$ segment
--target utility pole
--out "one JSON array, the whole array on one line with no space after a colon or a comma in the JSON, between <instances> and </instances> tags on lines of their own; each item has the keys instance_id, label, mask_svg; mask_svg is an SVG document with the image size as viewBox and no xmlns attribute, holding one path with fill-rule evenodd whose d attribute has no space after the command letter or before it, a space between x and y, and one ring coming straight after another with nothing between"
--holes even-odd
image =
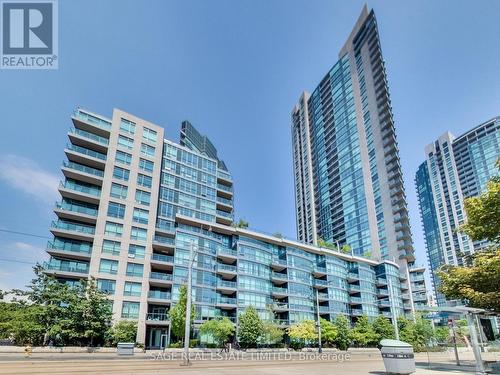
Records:
<instances>
[{"instance_id":1,"label":"utility pole","mask_svg":"<svg viewBox=\"0 0 500 375\"><path fill-rule=\"evenodd\" d=\"M192 290L192 268L194 260L195 253L194 248L194 244L195 243L191 242L188 269L187 292L186 308L185 323L184 350L184 357L183 366L188 366L191 364L189 358L190 331L191 308Z\"/></svg>"},{"instance_id":2,"label":"utility pole","mask_svg":"<svg viewBox=\"0 0 500 375\"><path fill-rule=\"evenodd\" d=\"M321 334L320 316L319 307L319 298L318 289L316 289L316 306L317 318L318 336L318 353L322 353Z\"/></svg>"}]
</instances>

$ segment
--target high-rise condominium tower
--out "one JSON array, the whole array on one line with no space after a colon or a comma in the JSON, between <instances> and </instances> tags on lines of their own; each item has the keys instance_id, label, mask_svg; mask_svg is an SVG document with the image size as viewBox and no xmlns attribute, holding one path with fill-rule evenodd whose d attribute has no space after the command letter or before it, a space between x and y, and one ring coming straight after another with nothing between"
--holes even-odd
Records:
<instances>
[{"instance_id":1,"label":"high-rise condominium tower","mask_svg":"<svg viewBox=\"0 0 500 375\"><path fill-rule=\"evenodd\" d=\"M436 287L440 284L435 272L442 264L463 265L463 255L467 255L486 246L486 242L473 242L464 234L457 231L458 227L465 222L466 216L463 203L465 198L478 195L484 190L489 179L498 173L495 163L500 156L500 117L496 117L476 127L457 138L447 132L425 148L426 161L421 164L416 174L415 180L426 245L427 255L437 302L440 306L446 303L444 296L437 292Z\"/></svg>"},{"instance_id":2,"label":"high-rise condominium tower","mask_svg":"<svg viewBox=\"0 0 500 375\"><path fill-rule=\"evenodd\" d=\"M405 194L385 69L374 12L365 7L339 55L339 59L321 81L312 94L304 92L292 112L292 132L297 225L297 236L300 241L317 244L321 240L340 246L348 245L354 254L380 259L395 260L404 267L415 261Z\"/></svg>"}]
</instances>

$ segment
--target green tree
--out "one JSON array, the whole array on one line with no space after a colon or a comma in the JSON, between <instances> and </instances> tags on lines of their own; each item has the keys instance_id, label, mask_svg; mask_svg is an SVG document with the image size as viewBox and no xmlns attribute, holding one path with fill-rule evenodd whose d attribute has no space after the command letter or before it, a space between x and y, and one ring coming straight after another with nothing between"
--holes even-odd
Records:
<instances>
[{"instance_id":1,"label":"green tree","mask_svg":"<svg viewBox=\"0 0 500 375\"><path fill-rule=\"evenodd\" d=\"M292 325L288 328L288 334L291 340L301 342L304 344L307 344L313 342L317 342L318 338L318 334L316 324L313 320L303 320L303 321L296 323Z\"/></svg>"},{"instance_id":2,"label":"green tree","mask_svg":"<svg viewBox=\"0 0 500 375\"><path fill-rule=\"evenodd\" d=\"M44 313L44 306L36 305L32 305L22 302L15 301L10 303L4 302L0 302L0 338L7 339L13 339L16 345L42 345L45 331L45 327L40 322Z\"/></svg>"},{"instance_id":3,"label":"green tree","mask_svg":"<svg viewBox=\"0 0 500 375\"><path fill-rule=\"evenodd\" d=\"M238 338L240 345L245 348L249 348L256 347L264 331L263 323L256 310L252 306L248 306L245 310L239 317L239 321Z\"/></svg>"},{"instance_id":4,"label":"green tree","mask_svg":"<svg viewBox=\"0 0 500 375\"><path fill-rule=\"evenodd\" d=\"M376 341L377 345L382 339L394 339L395 337L394 327L392 323L388 319L381 315L378 315L374 320L372 324L373 329L376 335Z\"/></svg>"},{"instance_id":5,"label":"green tree","mask_svg":"<svg viewBox=\"0 0 500 375\"><path fill-rule=\"evenodd\" d=\"M171 308L169 313L171 324L171 331L175 338L180 340L184 340L185 332L185 317L187 306L187 289L186 285L182 285L179 289L179 299L177 303ZM191 305L190 326L191 326L195 316L195 310L193 305Z\"/></svg>"},{"instance_id":6,"label":"green tree","mask_svg":"<svg viewBox=\"0 0 500 375\"><path fill-rule=\"evenodd\" d=\"M219 319L213 319L205 321L200 327L200 333L206 335L212 336L219 347L223 347L228 341L230 337L234 334L235 328L234 324L226 317Z\"/></svg>"},{"instance_id":7,"label":"green tree","mask_svg":"<svg viewBox=\"0 0 500 375\"><path fill-rule=\"evenodd\" d=\"M284 330L277 325L273 323L268 321L263 321L263 332L260 341L261 343L266 345L273 346L281 343L284 335Z\"/></svg>"},{"instance_id":8,"label":"green tree","mask_svg":"<svg viewBox=\"0 0 500 375\"><path fill-rule=\"evenodd\" d=\"M334 346L336 337L337 337L337 331L336 327L333 323L328 320L321 318L320 321L321 333L321 337L322 345L328 347Z\"/></svg>"},{"instance_id":9,"label":"green tree","mask_svg":"<svg viewBox=\"0 0 500 375\"><path fill-rule=\"evenodd\" d=\"M401 340L410 343L413 347L415 351L422 351L432 338L434 334L431 324L429 321L420 316L416 316L415 322L407 319L403 317L398 317L398 327Z\"/></svg>"},{"instance_id":10,"label":"green tree","mask_svg":"<svg viewBox=\"0 0 500 375\"><path fill-rule=\"evenodd\" d=\"M500 313L500 291L498 287L500 281L500 177L495 177L488 183L487 188L481 195L466 199L464 203L467 216L467 221L460 229L472 239L477 241L484 240L489 241L491 245L489 249L474 254L466 258L467 267L452 266L446 265L440 268L438 273L441 283L439 290L449 299L456 299L461 300L471 307L487 309ZM496 164L500 169L500 158Z\"/></svg>"},{"instance_id":11,"label":"green tree","mask_svg":"<svg viewBox=\"0 0 500 375\"><path fill-rule=\"evenodd\" d=\"M336 329L337 334L334 340L334 343L337 348L344 351L348 349L352 341L352 337L351 328L348 319L343 315L338 315L334 321L334 325Z\"/></svg>"},{"instance_id":12,"label":"green tree","mask_svg":"<svg viewBox=\"0 0 500 375\"><path fill-rule=\"evenodd\" d=\"M351 252L351 248L350 245L346 244L342 246L341 250L342 252L347 254Z\"/></svg>"},{"instance_id":13,"label":"green tree","mask_svg":"<svg viewBox=\"0 0 500 375\"><path fill-rule=\"evenodd\" d=\"M441 326L440 327L436 327L434 331L434 337L438 343L446 343L449 341L450 335L450 331L449 327Z\"/></svg>"},{"instance_id":14,"label":"green tree","mask_svg":"<svg viewBox=\"0 0 500 375\"><path fill-rule=\"evenodd\" d=\"M367 316L363 315L364 316L359 317L354 326L352 330L352 338L359 346L366 347L366 346L376 344L378 336L374 330Z\"/></svg>"},{"instance_id":15,"label":"green tree","mask_svg":"<svg viewBox=\"0 0 500 375\"><path fill-rule=\"evenodd\" d=\"M113 346L120 342L136 342L137 328L137 321L121 320L114 324L114 325L110 330L110 334Z\"/></svg>"},{"instance_id":16,"label":"green tree","mask_svg":"<svg viewBox=\"0 0 500 375\"><path fill-rule=\"evenodd\" d=\"M238 228L247 229L249 227L249 223L243 219L241 217L238 222L233 223L233 227L234 226Z\"/></svg>"}]
</instances>

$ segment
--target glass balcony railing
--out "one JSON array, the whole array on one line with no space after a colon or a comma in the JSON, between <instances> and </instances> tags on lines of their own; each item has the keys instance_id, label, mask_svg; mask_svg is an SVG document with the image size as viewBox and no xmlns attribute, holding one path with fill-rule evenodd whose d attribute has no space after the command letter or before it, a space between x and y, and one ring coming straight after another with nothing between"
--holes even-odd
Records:
<instances>
[{"instance_id":1,"label":"glass balcony railing","mask_svg":"<svg viewBox=\"0 0 500 375\"><path fill-rule=\"evenodd\" d=\"M225 247L219 247L218 249L218 253L221 254L236 256L237 256L237 252L236 250Z\"/></svg>"},{"instance_id":2,"label":"glass balcony railing","mask_svg":"<svg viewBox=\"0 0 500 375\"><path fill-rule=\"evenodd\" d=\"M222 271L237 272L237 270L236 266L232 265L222 264L218 263L217 266L217 270Z\"/></svg>"},{"instance_id":3,"label":"glass balcony railing","mask_svg":"<svg viewBox=\"0 0 500 375\"><path fill-rule=\"evenodd\" d=\"M92 133L84 130L79 129L71 128L70 133L89 139L106 146L109 144L109 140L106 138Z\"/></svg>"},{"instance_id":4,"label":"glass balcony railing","mask_svg":"<svg viewBox=\"0 0 500 375\"><path fill-rule=\"evenodd\" d=\"M218 296L217 299L217 303L222 304L227 304L236 305L237 303L237 299L235 298L222 296Z\"/></svg>"},{"instance_id":5,"label":"glass balcony railing","mask_svg":"<svg viewBox=\"0 0 500 375\"><path fill-rule=\"evenodd\" d=\"M379 306L384 307L390 307L391 305L390 301L388 300L381 300L378 302Z\"/></svg>"},{"instance_id":6,"label":"glass balcony railing","mask_svg":"<svg viewBox=\"0 0 500 375\"><path fill-rule=\"evenodd\" d=\"M151 279L168 281L172 281L173 277L172 274L168 274L159 272L152 272L151 271L150 276Z\"/></svg>"},{"instance_id":7,"label":"glass balcony railing","mask_svg":"<svg viewBox=\"0 0 500 375\"><path fill-rule=\"evenodd\" d=\"M351 303L362 303L362 299L359 297L351 297L350 300Z\"/></svg>"},{"instance_id":8,"label":"glass balcony railing","mask_svg":"<svg viewBox=\"0 0 500 375\"><path fill-rule=\"evenodd\" d=\"M161 254L153 253L152 255L152 259L155 260L165 262L173 263L174 259L174 257L173 256Z\"/></svg>"},{"instance_id":9,"label":"glass balcony railing","mask_svg":"<svg viewBox=\"0 0 500 375\"><path fill-rule=\"evenodd\" d=\"M168 314L164 313L147 313L146 320L151 321L168 321Z\"/></svg>"},{"instance_id":10,"label":"glass balcony railing","mask_svg":"<svg viewBox=\"0 0 500 375\"><path fill-rule=\"evenodd\" d=\"M91 208L80 205L69 203L64 201L60 203L56 201L56 208L62 210L76 212L92 216L97 216L98 210L97 208Z\"/></svg>"},{"instance_id":11,"label":"glass balcony railing","mask_svg":"<svg viewBox=\"0 0 500 375\"><path fill-rule=\"evenodd\" d=\"M330 311L330 307L328 306L319 306L319 311L324 313L328 313Z\"/></svg>"},{"instance_id":12,"label":"glass balcony railing","mask_svg":"<svg viewBox=\"0 0 500 375\"><path fill-rule=\"evenodd\" d=\"M323 280L315 279L314 282L315 285L324 286L328 286L328 282L327 280Z\"/></svg>"},{"instance_id":13,"label":"glass balcony railing","mask_svg":"<svg viewBox=\"0 0 500 375\"><path fill-rule=\"evenodd\" d=\"M387 284L387 280L384 278L378 278L377 277L376 282L381 285L385 285Z\"/></svg>"},{"instance_id":14,"label":"glass balcony railing","mask_svg":"<svg viewBox=\"0 0 500 375\"><path fill-rule=\"evenodd\" d=\"M314 266L314 271L318 273L326 273L326 267L318 266Z\"/></svg>"},{"instance_id":15,"label":"glass balcony railing","mask_svg":"<svg viewBox=\"0 0 500 375\"><path fill-rule=\"evenodd\" d=\"M90 234L91 235L95 234L95 227L91 226L84 225L78 224L62 221L52 221L51 226L53 228L70 231L74 231L86 234Z\"/></svg>"},{"instance_id":16,"label":"glass balcony railing","mask_svg":"<svg viewBox=\"0 0 500 375\"><path fill-rule=\"evenodd\" d=\"M217 172L217 176L223 178L227 180L232 180L232 178L230 174L229 173L222 170L218 170Z\"/></svg>"},{"instance_id":17,"label":"glass balcony railing","mask_svg":"<svg viewBox=\"0 0 500 375\"><path fill-rule=\"evenodd\" d=\"M50 249L62 251L82 253L86 254L90 254L92 250L92 246L90 244L82 243L81 244L72 242L53 242L49 241L47 244L47 249Z\"/></svg>"},{"instance_id":18,"label":"glass balcony railing","mask_svg":"<svg viewBox=\"0 0 500 375\"><path fill-rule=\"evenodd\" d=\"M111 129L111 122L92 115L85 112L81 110L78 110L74 112L74 117L81 120L104 129L109 130Z\"/></svg>"},{"instance_id":19,"label":"glass balcony railing","mask_svg":"<svg viewBox=\"0 0 500 375\"><path fill-rule=\"evenodd\" d=\"M353 272L349 272L348 274L348 278L353 279L359 279L359 275L358 274Z\"/></svg>"},{"instance_id":20,"label":"glass balcony railing","mask_svg":"<svg viewBox=\"0 0 500 375\"><path fill-rule=\"evenodd\" d=\"M106 160L106 154L101 153L96 151L90 150L84 147L79 146L71 144L67 144L66 148L69 150L95 158L102 160Z\"/></svg>"},{"instance_id":21,"label":"glass balcony railing","mask_svg":"<svg viewBox=\"0 0 500 375\"><path fill-rule=\"evenodd\" d=\"M217 202L230 206L233 206L233 201L230 199L225 198L221 197L217 197Z\"/></svg>"},{"instance_id":22,"label":"glass balcony railing","mask_svg":"<svg viewBox=\"0 0 500 375\"><path fill-rule=\"evenodd\" d=\"M288 294L288 290L287 288L279 287L273 287L272 290L272 292L280 294Z\"/></svg>"},{"instance_id":23,"label":"glass balcony railing","mask_svg":"<svg viewBox=\"0 0 500 375\"><path fill-rule=\"evenodd\" d=\"M158 244L173 245L171 246L175 245L175 241L173 238L161 236L155 235L153 239L153 242L160 243Z\"/></svg>"},{"instance_id":24,"label":"glass balcony railing","mask_svg":"<svg viewBox=\"0 0 500 375\"><path fill-rule=\"evenodd\" d=\"M148 297L151 298L166 300L171 300L171 294L172 293L163 291L155 290L150 290L148 293Z\"/></svg>"},{"instance_id":25,"label":"glass balcony railing","mask_svg":"<svg viewBox=\"0 0 500 375\"><path fill-rule=\"evenodd\" d=\"M216 210L216 215L222 217L227 218L231 220L232 220L232 216L233 217L231 213L225 212L220 210Z\"/></svg>"},{"instance_id":26,"label":"glass balcony railing","mask_svg":"<svg viewBox=\"0 0 500 375\"><path fill-rule=\"evenodd\" d=\"M329 297L328 293L318 293L318 298L321 299L329 299Z\"/></svg>"},{"instance_id":27,"label":"glass balcony railing","mask_svg":"<svg viewBox=\"0 0 500 375\"><path fill-rule=\"evenodd\" d=\"M61 180L60 184L60 188L63 188L76 191L87 194L99 197L101 193L101 189L97 187L86 186L81 184L75 183L71 181L66 181L64 184Z\"/></svg>"},{"instance_id":28,"label":"glass balcony railing","mask_svg":"<svg viewBox=\"0 0 500 375\"><path fill-rule=\"evenodd\" d=\"M287 260L285 259L273 258L272 260L272 264L282 265L283 266L287 266Z\"/></svg>"},{"instance_id":29,"label":"glass balcony railing","mask_svg":"<svg viewBox=\"0 0 500 375\"><path fill-rule=\"evenodd\" d=\"M63 161L63 167L71 169L80 171L85 173L95 175L93 176L103 177L104 175L104 171L94 168L90 167L77 163L69 161Z\"/></svg>"},{"instance_id":30,"label":"glass balcony railing","mask_svg":"<svg viewBox=\"0 0 500 375\"><path fill-rule=\"evenodd\" d=\"M89 270L89 266L88 263L72 262L54 262L44 262L44 269L49 270L65 272L69 272L86 274Z\"/></svg>"},{"instance_id":31,"label":"glass balcony railing","mask_svg":"<svg viewBox=\"0 0 500 375\"><path fill-rule=\"evenodd\" d=\"M223 191L227 192L232 193L232 187L229 187L222 184L217 184L217 189Z\"/></svg>"},{"instance_id":32,"label":"glass balcony railing","mask_svg":"<svg viewBox=\"0 0 500 375\"><path fill-rule=\"evenodd\" d=\"M274 304L273 302L273 308L276 309L288 309L288 303L279 302L275 302Z\"/></svg>"},{"instance_id":33,"label":"glass balcony railing","mask_svg":"<svg viewBox=\"0 0 500 375\"><path fill-rule=\"evenodd\" d=\"M288 278L287 274L281 273L280 273L273 271L272 274L272 278L284 280L287 280Z\"/></svg>"},{"instance_id":34,"label":"glass balcony railing","mask_svg":"<svg viewBox=\"0 0 500 375\"><path fill-rule=\"evenodd\" d=\"M351 284L349 286L349 290L351 291L358 292L360 291L360 287L359 285Z\"/></svg>"},{"instance_id":35,"label":"glass balcony railing","mask_svg":"<svg viewBox=\"0 0 500 375\"><path fill-rule=\"evenodd\" d=\"M351 312L352 315L355 316L362 316L363 314L363 310L361 309L352 309Z\"/></svg>"},{"instance_id":36,"label":"glass balcony railing","mask_svg":"<svg viewBox=\"0 0 500 375\"><path fill-rule=\"evenodd\" d=\"M220 280L220 278L217 282L217 286L222 287L235 288L237 287L237 283L233 281L224 280Z\"/></svg>"},{"instance_id":37,"label":"glass balcony railing","mask_svg":"<svg viewBox=\"0 0 500 375\"><path fill-rule=\"evenodd\" d=\"M156 228L163 231L174 232L175 232L175 227L174 223L169 222L165 221L162 219L158 219L158 221L156 224ZM163 221L160 221L161 220Z\"/></svg>"},{"instance_id":38,"label":"glass balcony railing","mask_svg":"<svg viewBox=\"0 0 500 375\"><path fill-rule=\"evenodd\" d=\"M273 319L271 322L275 324L280 326L284 326L289 325L289 321L285 319Z\"/></svg>"}]
</instances>

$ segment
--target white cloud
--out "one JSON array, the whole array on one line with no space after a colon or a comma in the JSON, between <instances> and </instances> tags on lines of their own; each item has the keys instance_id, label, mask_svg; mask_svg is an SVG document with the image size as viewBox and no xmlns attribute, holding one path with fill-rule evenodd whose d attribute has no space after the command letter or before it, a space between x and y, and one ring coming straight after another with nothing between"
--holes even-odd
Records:
<instances>
[{"instance_id":1,"label":"white cloud","mask_svg":"<svg viewBox=\"0 0 500 375\"><path fill-rule=\"evenodd\" d=\"M0 180L4 181L12 187L29 195L40 201L47 203L51 203L58 199L58 195L57 189L59 181L58 177L42 169L33 161L27 158L14 155L4 155L0 157Z\"/></svg>"}]
</instances>

